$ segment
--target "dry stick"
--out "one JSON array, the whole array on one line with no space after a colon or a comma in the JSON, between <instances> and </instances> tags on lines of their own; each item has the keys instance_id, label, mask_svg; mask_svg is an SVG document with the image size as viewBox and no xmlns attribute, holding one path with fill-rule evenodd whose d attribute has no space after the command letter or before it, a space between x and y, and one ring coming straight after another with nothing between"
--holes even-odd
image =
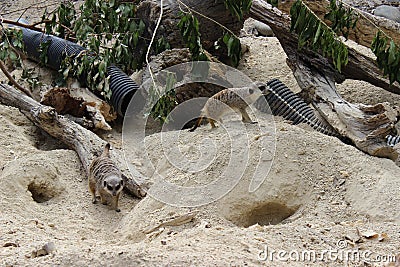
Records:
<instances>
[{"instance_id":1,"label":"dry stick","mask_svg":"<svg viewBox=\"0 0 400 267\"><path fill-rule=\"evenodd\" d=\"M33 97L30 91L19 84L12 76L8 71L5 66L3 61L1 59L0 62L0 68L6 76L11 83L18 89L24 93L28 96L32 98L34 98Z\"/></svg>"},{"instance_id":2,"label":"dry stick","mask_svg":"<svg viewBox=\"0 0 400 267\"><path fill-rule=\"evenodd\" d=\"M16 26L17 26L30 29L33 30L41 32L43 32L43 30L34 26L35 25L29 25L15 21L4 19L2 19L2 23L9 24Z\"/></svg>"},{"instance_id":3,"label":"dry stick","mask_svg":"<svg viewBox=\"0 0 400 267\"><path fill-rule=\"evenodd\" d=\"M162 227L169 226L177 226L185 224L193 220L193 219L198 213L198 211L192 211L176 217L170 218L158 223L157 225L151 226L143 230L144 234L148 234Z\"/></svg>"}]
</instances>

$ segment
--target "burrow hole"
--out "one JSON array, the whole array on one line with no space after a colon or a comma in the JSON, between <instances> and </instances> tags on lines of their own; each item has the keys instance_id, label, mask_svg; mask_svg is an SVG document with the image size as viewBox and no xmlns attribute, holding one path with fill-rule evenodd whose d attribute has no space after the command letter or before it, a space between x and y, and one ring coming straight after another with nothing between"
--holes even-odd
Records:
<instances>
[{"instance_id":1,"label":"burrow hole","mask_svg":"<svg viewBox=\"0 0 400 267\"><path fill-rule=\"evenodd\" d=\"M45 183L38 183L34 181L28 185L28 190L32 195L33 200L38 203L43 203L48 201L53 198L60 193L59 191Z\"/></svg>"},{"instance_id":2,"label":"burrow hole","mask_svg":"<svg viewBox=\"0 0 400 267\"><path fill-rule=\"evenodd\" d=\"M243 212L241 216L237 217L238 219L233 222L237 225L243 227L248 227L255 224L264 225L275 225L280 223L284 220L293 215L298 209L298 207L289 207L283 204L274 202L270 202L255 207L250 209L245 212Z\"/></svg>"}]
</instances>

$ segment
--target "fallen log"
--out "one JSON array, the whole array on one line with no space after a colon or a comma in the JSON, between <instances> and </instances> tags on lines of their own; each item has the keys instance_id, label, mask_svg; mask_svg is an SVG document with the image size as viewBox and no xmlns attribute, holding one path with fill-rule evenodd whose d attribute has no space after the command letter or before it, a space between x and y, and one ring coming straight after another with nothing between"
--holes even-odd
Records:
<instances>
[{"instance_id":1,"label":"fallen log","mask_svg":"<svg viewBox=\"0 0 400 267\"><path fill-rule=\"evenodd\" d=\"M342 68L342 73L338 73L335 69L331 61L315 52L304 47L300 50L298 50L298 36L294 33L290 32L290 18L287 14L283 13L278 9L273 7L269 4L261 0L254 0L250 12L250 16L253 18L269 25L280 42L287 55L296 54L299 58L301 60L324 72L328 76L333 77L336 83L341 83L346 79L361 80L396 94L400 94L400 84L398 83L390 84L389 80L383 76L382 72L377 66L375 60L358 52L354 49L348 48L349 60L348 64Z\"/></svg>"},{"instance_id":2,"label":"fallen log","mask_svg":"<svg viewBox=\"0 0 400 267\"><path fill-rule=\"evenodd\" d=\"M373 40L378 30L377 27L381 29L389 36L398 44L400 44L400 24L382 17L378 17L371 14L367 12L358 9L353 13L358 16L357 24L355 28L349 32L348 38L354 41L363 46L370 47ZM331 24L328 20L324 19L324 15L328 12L328 9L330 2L329 0L307 0L306 3L309 8L320 18L329 25ZM278 8L287 14L289 14L290 9L295 0L287 0L279 4Z\"/></svg>"},{"instance_id":3,"label":"fallen log","mask_svg":"<svg viewBox=\"0 0 400 267\"><path fill-rule=\"evenodd\" d=\"M13 106L19 109L37 126L55 138L60 140L70 148L76 151L87 174L89 173L89 165L97 153L103 149L106 142L92 132L86 129L65 117L57 114L56 110L54 108L41 104L29 97L21 93L12 87L4 84L0 84L0 102L5 105ZM145 194L145 189L143 188L132 179L131 179L124 175L125 185L126 183L125 191L137 197L142 198ZM122 160L117 160L120 156L112 152L112 156L117 162Z\"/></svg>"},{"instance_id":4,"label":"fallen log","mask_svg":"<svg viewBox=\"0 0 400 267\"><path fill-rule=\"evenodd\" d=\"M357 148L371 155L390 158L394 161L398 159L400 151L388 147L385 141L385 136L390 133L396 121L396 113L389 105L379 104L372 106L350 103L345 100L337 93L335 83L341 83L347 78L363 80L392 92L400 93L400 88L398 84L391 86L388 80L382 77L380 70L376 67L372 59L364 56L354 50L349 49L349 64L339 73L335 70L331 61L306 48L298 51L298 36L290 31L290 17L262 0L253 0L250 16L269 25L280 42L288 58L287 60L301 89L307 94L312 104L325 120L342 135L350 139Z\"/></svg>"}]
</instances>

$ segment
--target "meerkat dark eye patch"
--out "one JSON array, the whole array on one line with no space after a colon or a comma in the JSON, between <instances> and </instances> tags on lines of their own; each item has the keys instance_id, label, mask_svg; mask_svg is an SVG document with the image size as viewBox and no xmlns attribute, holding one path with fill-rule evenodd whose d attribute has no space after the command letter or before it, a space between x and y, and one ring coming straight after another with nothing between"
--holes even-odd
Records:
<instances>
[{"instance_id":1,"label":"meerkat dark eye patch","mask_svg":"<svg viewBox=\"0 0 400 267\"><path fill-rule=\"evenodd\" d=\"M111 191L113 190L113 187L109 185L107 185L107 189Z\"/></svg>"},{"instance_id":2,"label":"meerkat dark eye patch","mask_svg":"<svg viewBox=\"0 0 400 267\"><path fill-rule=\"evenodd\" d=\"M120 185L118 184L115 188L115 190L119 190L120 189Z\"/></svg>"},{"instance_id":3,"label":"meerkat dark eye patch","mask_svg":"<svg viewBox=\"0 0 400 267\"><path fill-rule=\"evenodd\" d=\"M260 85L262 86L257 87L262 91L266 90L266 86L264 85Z\"/></svg>"},{"instance_id":4,"label":"meerkat dark eye patch","mask_svg":"<svg viewBox=\"0 0 400 267\"><path fill-rule=\"evenodd\" d=\"M249 93L252 94L254 93L254 90L253 89L249 89Z\"/></svg>"}]
</instances>

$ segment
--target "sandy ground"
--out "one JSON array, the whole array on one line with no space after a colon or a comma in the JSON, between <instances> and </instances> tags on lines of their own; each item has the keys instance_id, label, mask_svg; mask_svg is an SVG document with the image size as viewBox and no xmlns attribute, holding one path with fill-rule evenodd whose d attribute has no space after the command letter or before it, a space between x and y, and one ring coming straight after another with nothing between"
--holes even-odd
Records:
<instances>
[{"instance_id":1,"label":"sandy ground","mask_svg":"<svg viewBox=\"0 0 400 267\"><path fill-rule=\"evenodd\" d=\"M17 109L0 105L0 207L0 266L254 266L384 266L400 252L400 223L399 167L389 160L369 156L335 138L323 135L305 126L293 126L277 117L273 120L264 114L252 113L259 123L242 127L235 116L224 121L235 141L251 143L241 178L233 189L220 199L209 204L193 208L180 208L168 205L149 196L140 201L124 194L120 202L121 213L117 213L101 205L93 205L90 200L85 174L75 152L67 149L37 128ZM145 143L148 161L131 152L127 160L143 173L153 174L149 162L154 164L167 181L184 186L208 185L228 169L232 142L222 127L212 131L206 125L191 133L185 131L164 133L162 141L160 133L146 136ZM285 65L285 55L276 38L248 37L241 38L250 47L239 68L252 79L265 81L277 77L295 92L299 90L289 68ZM348 101L370 104L385 101L398 106L399 97L358 81L347 81L338 88ZM189 159L197 159L206 139L211 142L215 158L203 171L192 174L178 168L170 149L175 147ZM270 170L265 180L255 192L249 193L249 183L258 165ZM122 153L121 125L115 125L113 132L101 135L113 145L115 153ZM18 8L35 1L16 1ZM193 215L193 220L183 220L187 214ZM179 218L168 225L159 223Z\"/></svg>"}]
</instances>

